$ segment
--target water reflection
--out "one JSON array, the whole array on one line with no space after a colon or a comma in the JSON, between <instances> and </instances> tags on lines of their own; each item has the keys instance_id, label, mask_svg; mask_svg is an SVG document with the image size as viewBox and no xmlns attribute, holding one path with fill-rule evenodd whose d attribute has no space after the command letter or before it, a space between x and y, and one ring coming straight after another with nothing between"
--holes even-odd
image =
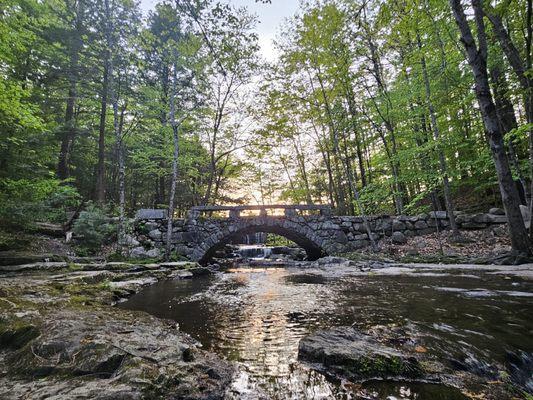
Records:
<instances>
[{"instance_id":1,"label":"water reflection","mask_svg":"<svg viewBox=\"0 0 533 400\"><path fill-rule=\"evenodd\" d=\"M159 317L173 319L179 323L181 329L199 340L205 347L239 363L241 367L228 396L237 399L351 399L363 394L369 398L385 398L390 395L408 399L463 399L458 391L434 385L403 385L387 383L371 383L361 386L329 381L320 374L297 362L298 342L302 337L319 328L346 325L373 330L378 336L382 326L392 324L414 330L424 338L424 344L432 354L464 364L465 368L478 367L481 373L491 375L493 362L505 363L506 350L521 350L528 354L533 352L531 333L533 326L528 317L533 298L519 293L532 293L531 283L483 275L395 276L353 274L346 270L322 270L289 268L239 267L215 276L160 283L147 288L122 305L127 308L144 310ZM481 286L491 296L472 296Z\"/></svg>"}]
</instances>

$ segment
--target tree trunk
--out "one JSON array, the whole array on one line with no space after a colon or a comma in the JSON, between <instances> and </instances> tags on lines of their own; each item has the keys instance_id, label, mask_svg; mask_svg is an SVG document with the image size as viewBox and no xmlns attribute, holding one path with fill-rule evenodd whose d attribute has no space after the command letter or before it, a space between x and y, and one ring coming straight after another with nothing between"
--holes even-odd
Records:
<instances>
[{"instance_id":1,"label":"tree trunk","mask_svg":"<svg viewBox=\"0 0 533 400\"><path fill-rule=\"evenodd\" d=\"M117 149L118 169L118 191L119 217L117 235L118 250L121 254L125 254L125 170L123 145L120 122L117 91L114 85L114 58L113 51L114 47L113 34L114 27L110 8L109 4L109 0L105 0L105 10L107 23L106 26L106 39L109 52L108 73L109 96L112 104L113 112L113 127Z\"/></svg>"},{"instance_id":2,"label":"tree trunk","mask_svg":"<svg viewBox=\"0 0 533 400\"><path fill-rule=\"evenodd\" d=\"M466 50L468 62L472 70L475 81L475 89L492 155L496 168L502 201L507 215L511 242L513 250L530 255L530 246L525 226L519 206L519 199L517 190L514 184L505 149L502 132L500 128L497 114L490 89L487 70L487 46L480 0L472 0L472 7L474 11L477 28L478 46L474 39L460 0L449 0L456 22L461 34L461 40Z\"/></svg>"},{"instance_id":3,"label":"tree trunk","mask_svg":"<svg viewBox=\"0 0 533 400\"><path fill-rule=\"evenodd\" d=\"M366 171L365 170L363 156L361 148L361 141L359 135L357 124L357 115L356 108L354 104L354 95L350 83L345 84L346 88L347 86L346 93L348 108L350 115L350 119L355 138L356 150L361 179L361 184L363 188L367 185Z\"/></svg>"},{"instance_id":4,"label":"tree trunk","mask_svg":"<svg viewBox=\"0 0 533 400\"><path fill-rule=\"evenodd\" d=\"M501 128L505 135L518 127L513 104L507 96L508 86L504 75L498 65L495 65L490 68L490 74L493 85L494 96L495 104ZM519 161L513 141L512 137L508 146L510 161L519 180L523 193L527 193L527 187L526 182L519 165Z\"/></svg>"},{"instance_id":5,"label":"tree trunk","mask_svg":"<svg viewBox=\"0 0 533 400\"><path fill-rule=\"evenodd\" d=\"M57 167L57 174L60 180L67 179L70 175L70 162L71 152L76 133L75 109L78 96L77 86L79 75L79 61L82 44L82 40L84 16L84 5L83 1L78 1L76 8L76 17L74 35L69 53L70 61L68 78L69 84L68 95L65 112L65 125L62 132L60 152Z\"/></svg>"},{"instance_id":6,"label":"tree trunk","mask_svg":"<svg viewBox=\"0 0 533 400\"><path fill-rule=\"evenodd\" d=\"M102 206L105 202L105 128L107 108L108 87L109 51L105 50L105 56L106 58L104 67L103 82L101 97L101 106L99 126L98 156L97 180L96 185L96 200Z\"/></svg>"},{"instance_id":7,"label":"tree trunk","mask_svg":"<svg viewBox=\"0 0 533 400\"><path fill-rule=\"evenodd\" d=\"M175 207L175 196L178 173L179 142L179 136L178 127L175 114L175 99L177 87L177 66L174 61L172 76L173 76L172 83L172 91L170 95L170 122L173 134L173 151L172 174L170 191L169 196L169 205L167 219L167 234L166 241L165 258L168 260L171 254L173 224L173 218Z\"/></svg>"},{"instance_id":8,"label":"tree trunk","mask_svg":"<svg viewBox=\"0 0 533 400\"><path fill-rule=\"evenodd\" d=\"M516 47L500 16L488 4L484 10L479 4L479 11L487 16L491 23L496 36L506 57L514 72L523 91L524 106L527 124L533 124L533 79L528 73L531 69L531 48L533 37L532 17L533 11L532 1L528 0L527 6L526 27L527 32L525 36L526 44L526 51L525 60L523 61L519 51ZM529 130L529 170L530 180L529 202L530 214L533 210L533 129ZM533 240L533 224L530 225L530 235Z\"/></svg>"},{"instance_id":9,"label":"tree trunk","mask_svg":"<svg viewBox=\"0 0 533 400\"><path fill-rule=\"evenodd\" d=\"M452 197L450 187L446 160L441 146L439 142L440 137L440 133L437 121L436 114L431 98L431 90L425 57L421 56L421 64L425 89L426 100L430 117L434 140L436 144L439 161L439 165L442 178L443 191L445 199L445 205L453 237L457 238L459 233L455 219L454 211L455 211ZM418 48L422 54L422 45L419 34L417 32L417 40Z\"/></svg>"}]
</instances>

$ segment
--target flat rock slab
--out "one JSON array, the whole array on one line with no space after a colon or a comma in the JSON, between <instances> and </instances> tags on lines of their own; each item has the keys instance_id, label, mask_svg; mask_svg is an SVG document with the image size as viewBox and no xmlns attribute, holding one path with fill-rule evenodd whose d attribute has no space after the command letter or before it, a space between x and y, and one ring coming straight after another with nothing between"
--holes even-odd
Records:
<instances>
[{"instance_id":1,"label":"flat rock slab","mask_svg":"<svg viewBox=\"0 0 533 400\"><path fill-rule=\"evenodd\" d=\"M167 211L163 209L141 209L137 211L136 215L136 219L141 220L145 219L146 220L151 220L166 219L167 215Z\"/></svg>"},{"instance_id":2,"label":"flat rock slab","mask_svg":"<svg viewBox=\"0 0 533 400\"><path fill-rule=\"evenodd\" d=\"M41 262L50 261L58 262L60 261L64 261L64 257L52 254L35 254L21 253L13 251L2 251L0 254L0 266L16 265L37 263Z\"/></svg>"},{"instance_id":3,"label":"flat rock slab","mask_svg":"<svg viewBox=\"0 0 533 400\"><path fill-rule=\"evenodd\" d=\"M159 263L160 267L164 268L177 269L187 269L191 268L198 267L198 264L194 262L186 261L180 261L176 262L169 262Z\"/></svg>"},{"instance_id":4,"label":"flat rock slab","mask_svg":"<svg viewBox=\"0 0 533 400\"><path fill-rule=\"evenodd\" d=\"M415 379L423 376L423 371L416 358L407 355L393 348L383 345L370 336L366 335L351 327L340 327L327 330L322 330L300 340L298 358L312 363L316 368L330 375L339 376L355 381L363 381L373 379Z\"/></svg>"},{"instance_id":5,"label":"flat rock slab","mask_svg":"<svg viewBox=\"0 0 533 400\"><path fill-rule=\"evenodd\" d=\"M37 262L35 263L24 264L16 265L0 265L0 272L15 272L30 271L43 270L50 271L62 269L68 267L68 262Z\"/></svg>"},{"instance_id":6,"label":"flat rock slab","mask_svg":"<svg viewBox=\"0 0 533 400\"><path fill-rule=\"evenodd\" d=\"M165 321L143 314L134 314L112 310L105 311L61 310L45 317L44 321L37 320L33 323L19 321L13 325L0 325L0 350L8 352L5 356L0 377L0 398L4 400L35 399L85 400L138 399L180 399L189 400L222 399L234 373L233 365L199 349L196 341Z\"/></svg>"}]
</instances>

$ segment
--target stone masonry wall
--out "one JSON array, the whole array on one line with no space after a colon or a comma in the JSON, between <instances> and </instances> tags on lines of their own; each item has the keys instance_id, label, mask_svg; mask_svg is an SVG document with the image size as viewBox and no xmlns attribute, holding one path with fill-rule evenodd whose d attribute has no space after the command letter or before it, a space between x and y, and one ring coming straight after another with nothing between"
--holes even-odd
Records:
<instances>
[{"instance_id":1,"label":"stone masonry wall","mask_svg":"<svg viewBox=\"0 0 533 400\"><path fill-rule=\"evenodd\" d=\"M195 261L202 261L217 246L226 242L235 235L260 231L273 232L287 237L305 248L308 254L331 254L355 251L371 245L362 218L357 216L302 215L293 214L284 216L266 216L213 219L206 218L184 219L175 219L172 237L173 250ZM414 216L391 216L385 215L368 217L372 233L376 241L389 236L393 243L401 244L406 242L407 237L434 233L437 229L444 230L450 228L445 210ZM166 219L163 210L139 210L137 217L131 255L138 257L152 257L159 256L166 240ZM456 220L460 230L476 230L500 226L508 222L503 210L494 208L489 213L471 214L456 212Z\"/></svg>"}]
</instances>

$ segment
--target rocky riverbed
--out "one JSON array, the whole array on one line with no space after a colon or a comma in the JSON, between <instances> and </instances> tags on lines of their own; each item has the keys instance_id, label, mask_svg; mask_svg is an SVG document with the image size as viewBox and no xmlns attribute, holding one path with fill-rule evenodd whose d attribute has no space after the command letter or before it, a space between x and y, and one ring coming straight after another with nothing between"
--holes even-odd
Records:
<instances>
[{"instance_id":1,"label":"rocky riverbed","mask_svg":"<svg viewBox=\"0 0 533 400\"><path fill-rule=\"evenodd\" d=\"M352 261L330 256L314 262L294 262L284 265L243 266L216 273L189 262L146 264L41 262L0 267L0 398L10 399L246 399L299 398L312 392L316 399L379 399L384 398L457 399L473 398L496 399L528 398L533 389L533 357L526 315L533 277L533 265L507 266L411 264Z\"/></svg>"},{"instance_id":2,"label":"rocky riverbed","mask_svg":"<svg viewBox=\"0 0 533 400\"><path fill-rule=\"evenodd\" d=\"M124 263L90 264L68 264L59 261L4 267L0 279L0 399L129 399L152 398L209 399L223 398L225 389L234 371L231 364L210 353L200 350L198 342L179 330L175 323L156 318L141 312L131 312L113 307L116 302L159 280L190 278L197 271L192 263L175 263L144 265L132 265Z\"/></svg>"}]
</instances>

